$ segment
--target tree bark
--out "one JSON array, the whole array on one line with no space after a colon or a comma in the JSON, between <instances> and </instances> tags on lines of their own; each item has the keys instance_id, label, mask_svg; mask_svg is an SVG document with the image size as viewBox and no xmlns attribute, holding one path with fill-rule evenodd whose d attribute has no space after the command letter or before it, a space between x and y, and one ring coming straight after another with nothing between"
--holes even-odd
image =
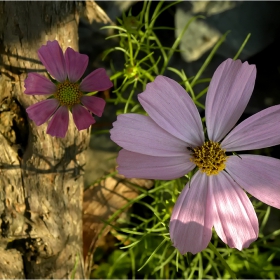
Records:
<instances>
[{"instance_id":1,"label":"tree bark","mask_svg":"<svg viewBox=\"0 0 280 280\"><path fill-rule=\"evenodd\" d=\"M24 81L28 72L39 72L43 74L45 70L38 59L37 50L48 40L58 40L64 51L69 46L78 51L78 23L77 2L69 1L43 2L39 1L21 2L0 2L0 181L0 223L1 227L0 248L0 278L84 278L83 267L82 238L82 219L83 167L85 163L85 157L84 152L88 145L89 137L89 131L78 132L71 119L67 134L65 139L54 138L46 133L46 123L39 127L27 118L25 111L26 107L46 98L38 96L28 96L24 94Z\"/></svg>"}]
</instances>

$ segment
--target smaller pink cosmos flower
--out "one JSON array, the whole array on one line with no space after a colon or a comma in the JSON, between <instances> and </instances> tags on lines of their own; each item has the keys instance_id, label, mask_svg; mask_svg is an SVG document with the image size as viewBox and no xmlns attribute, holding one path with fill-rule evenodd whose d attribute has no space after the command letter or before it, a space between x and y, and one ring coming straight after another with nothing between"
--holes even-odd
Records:
<instances>
[{"instance_id":1,"label":"smaller pink cosmos flower","mask_svg":"<svg viewBox=\"0 0 280 280\"><path fill-rule=\"evenodd\" d=\"M256 76L256 66L228 59L217 68L211 81L206 98L205 114L206 120L207 134L205 134L199 113L193 101L183 88L176 82L164 76L158 76L154 82L148 84L145 91L137 96L139 101L149 116L134 114L120 114L111 131L111 139L123 148L119 153L117 160L119 173L129 178L134 177L140 178L168 180L178 178L187 174L196 167L198 170L184 188L179 196L172 213L170 224L170 237L173 244L182 254L189 252L195 254L206 248L211 239L213 226L221 239L232 248L242 249L248 247L258 236L258 220L252 204L243 189L261 201L276 208L280 209L280 160L265 156L245 154L239 156L229 153L247 150L264 148L280 144L279 126L280 122L280 105L274 106L261 111L235 126L247 105L253 90Z\"/></svg>"},{"instance_id":2,"label":"smaller pink cosmos flower","mask_svg":"<svg viewBox=\"0 0 280 280\"><path fill-rule=\"evenodd\" d=\"M95 70L79 82L88 64L88 56L77 52L68 46L64 55L61 48L56 40L54 41L49 41L38 50L38 54L39 58L49 73L57 82L54 83L45 77L37 73L29 73L25 81L25 94L32 95L50 95L51 98L41 101L33 105L29 106L26 110L30 119L34 121L37 126L41 125L51 119L48 125L47 132L50 135L63 138L66 134L69 122L69 109L73 115L73 119L78 130L86 129L96 121L91 114L101 117L105 106L105 101L101 98L93 96L88 96L84 94L85 92L102 91L108 89L113 86L104 69L100 68Z\"/></svg>"}]
</instances>

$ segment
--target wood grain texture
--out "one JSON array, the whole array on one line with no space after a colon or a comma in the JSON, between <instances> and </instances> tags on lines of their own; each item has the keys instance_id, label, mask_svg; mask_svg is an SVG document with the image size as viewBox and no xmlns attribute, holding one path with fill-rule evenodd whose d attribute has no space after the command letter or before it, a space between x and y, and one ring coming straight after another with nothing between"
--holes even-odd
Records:
<instances>
[{"instance_id":1,"label":"wood grain texture","mask_svg":"<svg viewBox=\"0 0 280 280\"><path fill-rule=\"evenodd\" d=\"M48 40L58 40L64 51L69 46L78 51L78 38L77 34L78 16L76 2L72 1L59 1L43 2L39 1L19 2L0 2L0 158L0 203L1 227L0 250L5 253L0 253L0 278L83 278L82 237L82 217L83 167L85 163L85 151L88 145L89 137L89 130L78 132L71 119L67 136L63 139L54 138L46 134L46 124L38 127L26 117L25 110L28 106L44 99L44 97L24 95L24 80L28 72L35 72L44 73L44 69L37 57L37 50Z\"/></svg>"}]
</instances>

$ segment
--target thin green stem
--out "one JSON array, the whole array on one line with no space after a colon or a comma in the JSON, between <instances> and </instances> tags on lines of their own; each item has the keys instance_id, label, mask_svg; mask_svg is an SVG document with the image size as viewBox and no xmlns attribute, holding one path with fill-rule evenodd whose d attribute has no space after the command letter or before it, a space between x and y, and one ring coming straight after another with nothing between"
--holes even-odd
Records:
<instances>
[{"instance_id":1,"label":"thin green stem","mask_svg":"<svg viewBox=\"0 0 280 280\"><path fill-rule=\"evenodd\" d=\"M142 69L141 70L140 72L148 78L151 82L154 81L154 78L149 72Z\"/></svg>"},{"instance_id":2,"label":"thin green stem","mask_svg":"<svg viewBox=\"0 0 280 280\"><path fill-rule=\"evenodd\" d=\"M247 43L251 35L250 32L245 39L243 43L234 57L233 60L236 60L239 56L242 51Z\"/></svg>"},{"instance_id":3,"label":"thin green stem","mask_svg":"<svg viewBox=\"0 0 280 280\"><path fill-rule=\"evenodd\" d=\"M188 28L191 23L195 20L199 18L205 19L204 18L206 17L201 16L198 16L191 18L187 23L180 34L175 41L169 51L167 57L166 61L164 61L164 64L160 73L163 74L168 64L170 59L174 53L174 52L177 48L184 34Z\"/></svg>"},{"instance_id":4,"label":"thin green stem","mask_svg":"<svg viewBox=\"0 0 280 280\"><path fill-rule=\"evenodd\" d=\"M155 22L157 18L160 13L160 10L164 2L165 1L160 1L156 7L152 16L151 21L149 27L150 30L152 30Z\"/></svg>"},{"instance_id":5,"label":"thin green stem","mask_svg":"<svg viewBox=\"0 0 280 280\"><path fill-rule=\"evenodd\" d=\"M130 34L129 33L127 34L129 49L130 64L132 66L134 66L133 52L133 48L132 46Z\"/></svg>"},{"instance_id":6,"label":"thin green stem","mask_svg":"<svg viewBox=\"0 0 280 280\"><path fill-rule=\"evenodd\" d=\"M154 32L152 32L154 39L157 44L158 45L163 57L165 63L167 61L168 64L168 58L164 49L164 48L158 38Z\"/></svg>"},{"instance_id":7,"label":"thin green stem","mask_svg":"<svg viewBox=\"0 0 280 280\"><path fill-rule=\"evenodd\" d=\"M204 110L205 110L205 106L198 101L196 100L194 100L194 103L199 107Z\"/></svg>"},{"instance_id":8,"label":"thin green stem","mask_svg":"<svg viewBox=\"0 0 280 280\"><path fill-rule=\"evenodd\" d=\"M146 261L138 270L139 271L147 264L154 255L161 247L166 241L164 238L162 241L157 247Z\"/></svg>"},{"instance_id":9,"label":"thin green stem","mask_svg":"<svg viewBox=\"0 0 280 280\"><path fill-rule=\"evenodd\" d=\"M187 92L189 92L190 93L193 100L197 99L195 97L195 96L192 86L191 86L187 77L184 71L182 69L182 75L183 79Z\"/></svg>"},{"instance_id":10,"label":"thin green stem","mask_svg":"<svg viewBox=\"0 0 280 280\"><path fill-rule=\"evenodd\" d=\"M161 7L163 3L162 1L160 2L159 2L156 8L152 17L152 19L149 25L146 26L146 34L148 35L147 38L147 49L149 53L150 51L150 41L149 37L151 33L153 33L152 29L155 22L156 18L154 15L158 13L158 11ZM150 58L152 63L155 63L155 61L153 57ZM148 15L147 16L146 21L149 20ZM165 54L164 50L161 50L162 53ZM157 39L159 43L159 41L156 37L155 41L157 42ZM157 71L158 73L158 69L156 69ZM150 3L152 2L151 0ZM144 37L143 38L144 40Z\"/></svg>"},{"instance_id":11,"label":"thin green stem","mask_svg":"<svg viewBox=\"0 0 280 280\"><path fill-rule=\"evenodd\" d=\"M207 87L199 93L195 98L197 100L203 96L204 95L205 95L208 90L208 87Z\"/></svg>"},{"instance_id":12,"label":"thin green stem","mask_svg":"<svg viewBox=\"0 0 280 280\"><path fill-rule=\"evenodd\" d=\"M202 74L212 59L214 55L220 46L224 41L226 38L226 37L230 31L227 31L219 40L216 44L215 46L210 53L205 61L202 66L197 73L191 83L192 88L193 87L198 79L199 79Z\"/></svg>"},{"instance_id":13,"label":"thin green stem","mask_svg":"<svg viewBox=\"0 0 280 280\"><path fill-rule=\"evenodd\" d=\"M208 246L215 254L221 262L223 265L228 271L231 276L232 279L237 279L235 274L224 259L213 244L210 242Z\"/></svg>"},{"instance_id":14,"label":"thin green stem","mask_svg":"<svg viewBox=\"0 0 280 280\"><path fill-rule=\"evenodd\" d=\"M143 1L143 7L141 13L140 11L140 16L139 20L142 24L143 21L143 18L145 14L144 11L145 11L147 7L148 1Z\"/></svg>"},{"instance_id":15,"label":"thin green stem","mask_svg":"<svg viewBox=\"0 0 280 280\"><path fill-rule=\"evenodd\" d=\"M258 231L262 232L267 222L270 215L270 210L271 210L270 206L268 206L264 217L260 227L260 230Z\"/></svg>"}]
</instances>

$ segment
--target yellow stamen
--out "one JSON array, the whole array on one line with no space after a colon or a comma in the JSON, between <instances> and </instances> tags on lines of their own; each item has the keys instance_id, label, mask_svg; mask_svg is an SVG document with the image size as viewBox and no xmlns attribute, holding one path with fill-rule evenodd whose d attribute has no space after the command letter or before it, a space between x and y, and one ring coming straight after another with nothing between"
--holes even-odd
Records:
<instances>
[{"instance_id":1,"label":"yellow stamen","mask_svg":"<svg viewBox=\"0 0 280 280\"><path fill-rule=\"evenodd\" d=\"M60 102L60 105L65 106L71 107L75 105L80 103L80 98L81 98L83 94L82 93L79 89L79 85L77 84L72 83L68 80L58 85L56 93L54 93L54 97Z\"/></svg>"},{"instance_id":2,"label":"yellow stamen","mask_svg":"<svg viewBox=\"0 0 280 280\"><path fill-rule=\"evenodd\" d=\"M227 158L228 158L225 153L225 150L221 149L220 144L216 142L211 141L207 141L200 147L193 148L191 149L193 153L191 155L190 161L191 161L197 165L201 172L205 173L209 176L212 175L216 175L221 171L225 169L226 165Z\"/></svg>"}]
</instances>

